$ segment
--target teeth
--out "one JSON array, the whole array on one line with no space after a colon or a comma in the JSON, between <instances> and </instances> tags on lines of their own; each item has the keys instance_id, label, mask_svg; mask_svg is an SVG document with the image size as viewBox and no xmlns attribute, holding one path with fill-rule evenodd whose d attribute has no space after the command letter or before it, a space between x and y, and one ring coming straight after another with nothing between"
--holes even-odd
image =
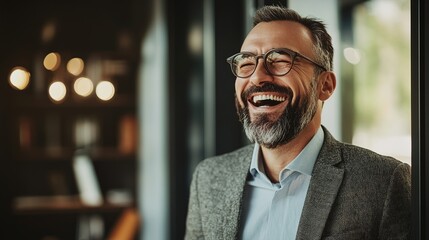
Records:
<instances>
[{"instance_id":1,"label":"teeth","mask_svg":"<svg viewBox=\"0 0 429 240\"><path fill-rule=\"evenodd\" d=\"M256 103L259 101L268 100L277 101L281 102L285 101L285 97L276 96L272 95L258 95L253 97L253 102Z\"/></svg>"}]
</instances>

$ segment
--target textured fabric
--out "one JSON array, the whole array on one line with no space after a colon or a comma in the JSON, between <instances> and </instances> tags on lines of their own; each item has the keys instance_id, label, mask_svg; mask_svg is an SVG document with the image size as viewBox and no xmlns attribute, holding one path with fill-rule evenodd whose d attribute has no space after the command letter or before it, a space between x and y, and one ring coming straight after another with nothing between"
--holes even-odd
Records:
<instances>
[{"instance_id":1,"label":"textured fabric","mask_svg":"<svg viewBox=\"0 0 429 240\"><path fill-rule=\"evenodd\" d=\"M362 148L337 142L324 127L325 136L323 145L314 167L310 184L305 201L299 225L296 239L302 240L331 239L409 239L411 215L411 181L410 166L392 158L383 156ZM224 239L237 239L245 184L252 155L253 146L249 145L230 153L204 160L197 166L192 179L185 239L211 239L215 240Z\"/></svg>"},{"instance_id":2,"label":"textured fabric","mask_svg":"<svg viewBox=\"0 0 429 240\"><path fill-rule=\"evenodd\" d=\"M272 183L265 174L262 156L259 144L255 144L252 156L252 160L248 178L245 188L246 193L243 197L243 201L242 220L240 226L239 239L254 240L266 239L275 240L295 240L301 214L311 177L313 167L323 143L324 134L321 127L317 132L297 157L290 162L279 174L280 183Z\"/></svg>"}]
</instances>

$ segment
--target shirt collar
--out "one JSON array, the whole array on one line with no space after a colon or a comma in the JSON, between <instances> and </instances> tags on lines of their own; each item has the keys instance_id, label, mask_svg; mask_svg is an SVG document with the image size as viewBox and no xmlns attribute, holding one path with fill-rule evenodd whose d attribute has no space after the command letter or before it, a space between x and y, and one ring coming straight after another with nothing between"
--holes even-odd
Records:
<instances>
[{"instance_id":1,"label":"shirt collar","mask_svg":"<svg viewBox=\"0 0 429 240\"><path fill-rule=\"evenodd\" d=\"M320 126L318 130L310 141L304 148L296 158L291 162L282 170L281 175L281 180L283 177L286 169L293 171L295 171L311 176L314 165L320 150L323 144L324 138L324 132ZM259 144L255 143L252 158L250 169L250 172L255 178L257 173L266 175L264 169L262 162L262 156L261 149Z\"/></svg>"}]
</instances>

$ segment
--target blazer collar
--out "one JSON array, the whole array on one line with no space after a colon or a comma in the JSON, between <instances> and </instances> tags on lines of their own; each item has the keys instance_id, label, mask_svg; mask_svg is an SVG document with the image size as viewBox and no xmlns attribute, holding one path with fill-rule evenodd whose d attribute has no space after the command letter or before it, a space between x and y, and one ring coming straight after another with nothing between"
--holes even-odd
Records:
<instances>
[{"instance_id":1,"label":"blazer collar","mask_svg":"<svg viewBox=\"0 0 429 240\"><path fill-rule=\"evenodd\" d=\"M338 168L336 165L342 161L341 154L340 143L336 141L328 131L323 127L325 134L324 142L315 164L306 199L304 205L297 233L297 239L321 239L324 228L329 214L337 195L338 191L343 179L344 169Z\"/></svg>"},{"instance_id":2,"label":"blazer collar","mask_svg":"<svg viewBox=\"0 0 429 240\"><path fill-rule=\"evenodd\" d=\"M314 166L312 176L297 232L297 239L320 239L332 206L336 197L343 178L344 170L335 166L342 161L340 143L335 140L326 128L322 127L325 135L324 142ZM237 240L240 221L244 190L253 152L253 145L249 145L235 152L233 157L237 159L230 172L238 173L225 176L230 188L228 188L229 193L224 202L223 208L227 214L224 219L221 220L229 223L223 226L223 237L234 236Z\"/></svg>"}]
</instances>

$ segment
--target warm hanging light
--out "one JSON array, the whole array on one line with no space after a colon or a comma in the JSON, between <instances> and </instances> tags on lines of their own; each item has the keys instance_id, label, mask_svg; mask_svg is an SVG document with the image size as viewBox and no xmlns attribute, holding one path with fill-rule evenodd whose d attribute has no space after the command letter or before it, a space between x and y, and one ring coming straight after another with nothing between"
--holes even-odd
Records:
<instances>
[{"instance_id":1,"label":"warm hanging light","mask_svg":"<svg viewBox=\"0 0 429 240\"><path fill-rule=\"evenodd\" d=\"M49 87L49 95L52 100L56 102L60 102L65 98L67 90L65 85L64 83L59 81L54 81Z\"/></svg>"},{"instance_id":2,"label":"warm hanging light","mask_svg":"<svg viewBox=\"0 0 429 240\"><path fill-rule=\"evenodd\" d=\"M79 95L85 97L89 96L92 93L94 88L93 83L89 78L81 77L77 79L76 80L74 84L74 91Z\"/></svg>"},{"instance_id":3,"label":"warm hanging light","mask_svg":"<svg viewBox=\"0 0 429 240\"><path fill-rule=\"evenodd\" d=\"M61 57L59 53L55 52L50 52L52 53L47 54L44 59L43 64L46 69L51 71L55 71L60 65L61 61Z\"/></svg>"},{"instance_id":4,"label":"warm hanging light","mask_svg":"<svg viewBox=\"0 0 429 240\"><path fill-rule=\"evenodd\" d=\"M74 75L75 76L77 76L81 74L84 68L84 61L80 58L73 58L69 60L66 67L68 72Z\"/></svg>"},{"instance_id":5,"label":"warm hanging light","mask_svg":"<svg viewBox=\"0 0 429 240\"><path fill-rule=\"evenodd\" d=\"M13 68L10 74L9 81L10 85L15 88L19 90L23 90L28 86L30 79L30 73L23 67L18 66L18 67Z\"/></svg>"},{"instance_id":6,"label":"warm hanging light","mask_svg":"<svg viewBox=\"0 0 429 240\"><path fill-rule=\"evenodd\" d=\"M102 81L98 83L96 87L96 94L98 98L104 101L107 101L114 97L115 92L115 88L113 84L111 82L107 81Z\"/></svg>"}]
</instances>

